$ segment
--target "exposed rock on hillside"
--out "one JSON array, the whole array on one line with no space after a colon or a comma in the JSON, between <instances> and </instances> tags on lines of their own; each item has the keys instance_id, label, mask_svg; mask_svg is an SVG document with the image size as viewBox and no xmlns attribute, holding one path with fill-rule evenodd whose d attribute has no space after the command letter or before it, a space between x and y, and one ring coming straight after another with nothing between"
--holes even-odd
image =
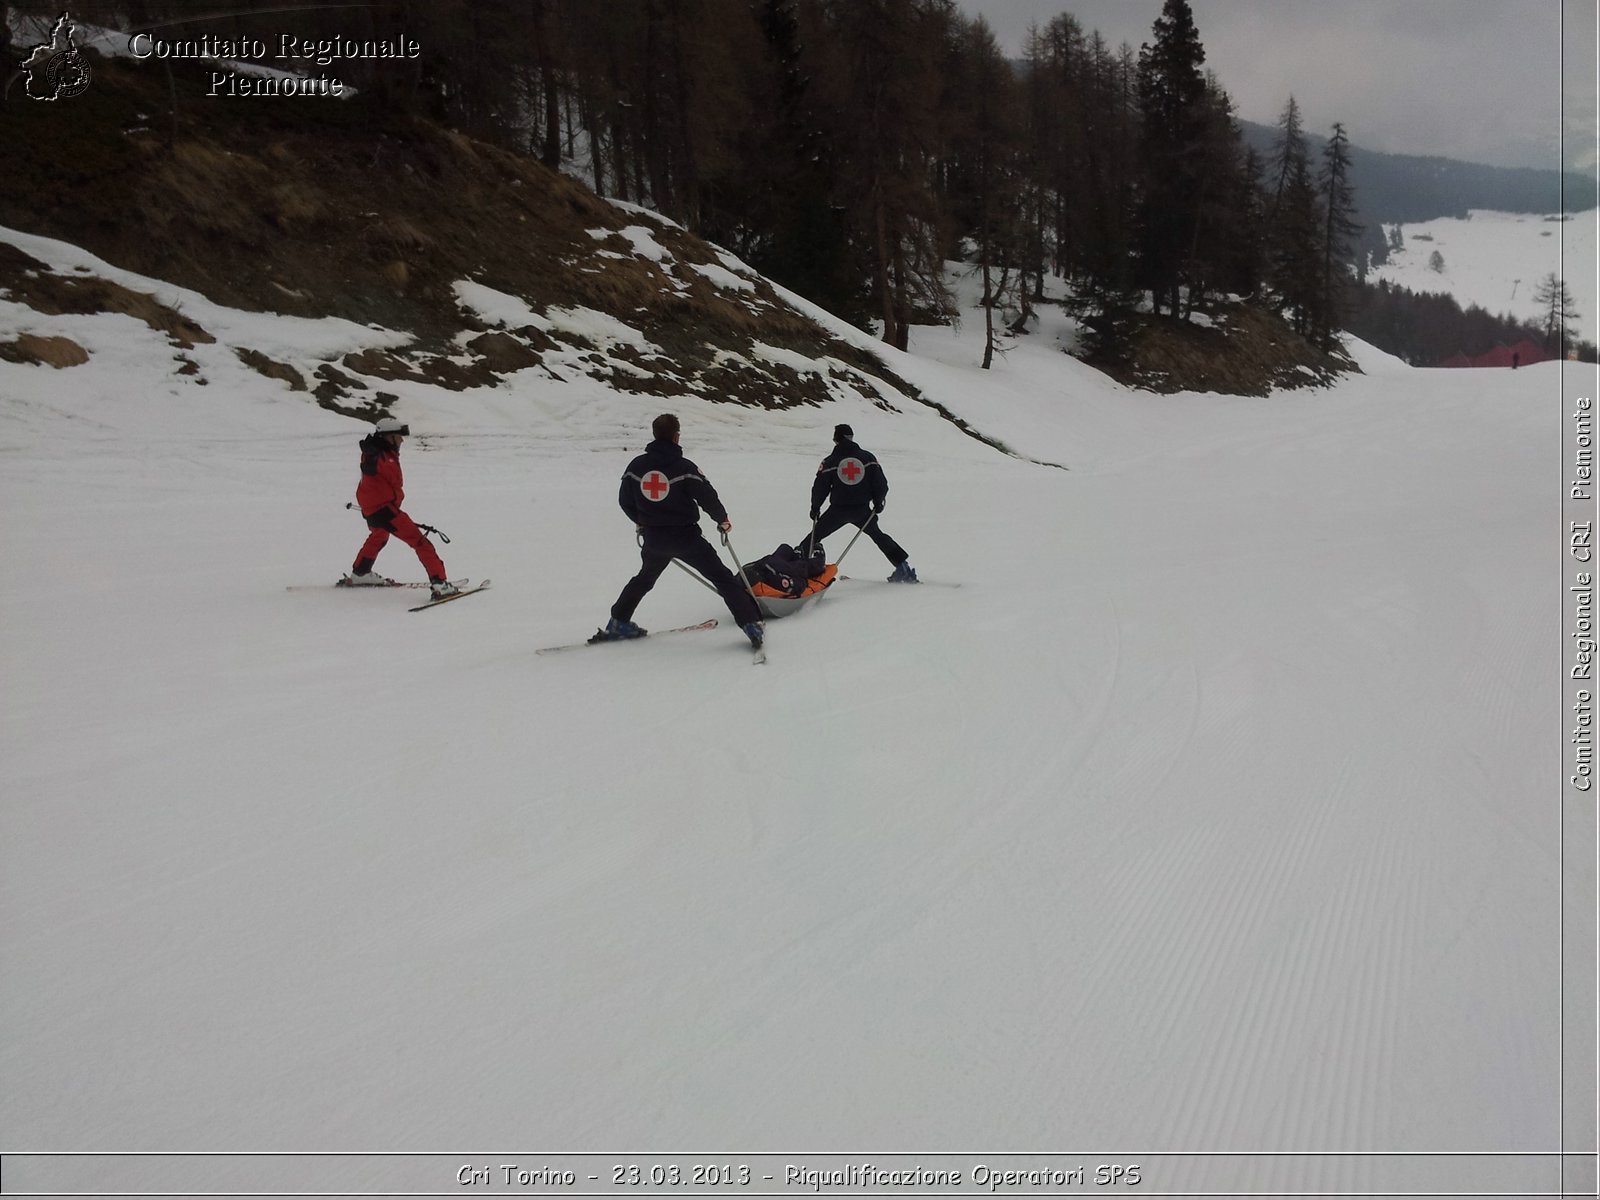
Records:
<instances>
[{"instance_id":1,"label":"exposed rock on hillside","mask_svg":"<svg viewBox=\"0 0 1600 1200\"><path fill-rule=\"evenodd\" d=\"M1155 392L1201 391L1263 396L1273 391L1329 385L1342 373L1360 370L1342 351L1323 352L1276 315L1248 304L1231 304L1184 321L1171 318L1137 317L1126 334L1126 352L1116 357L1092 356L1087 360L1122 382Z\"/></svg>"}]
</instances>

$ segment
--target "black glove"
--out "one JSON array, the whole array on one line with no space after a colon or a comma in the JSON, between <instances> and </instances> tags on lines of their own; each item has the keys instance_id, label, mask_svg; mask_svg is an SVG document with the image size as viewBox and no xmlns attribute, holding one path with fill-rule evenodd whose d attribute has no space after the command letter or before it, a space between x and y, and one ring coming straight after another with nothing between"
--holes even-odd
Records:
<instances>
[{"instance_id":1,"label":"black glove","mask_svg":"<svg viewBox=\"0 0 1600 1200\"><path fill-rule=\"evenodd\" d=\"M881 513L884 509L886 502L884 499L877 499L872 502L872 508L875 513Z\"/></svg>"},{"instance_id":2,"label":"black glove","mask_svg":"<svg viewBox=\"0 0 1600 1200\"><path fill-rule=\"evenodd\" d=\"M814 525L820 518L820 508L812 508L809 513L809 518L813 521Z\"/></svg>"}]
</instances>

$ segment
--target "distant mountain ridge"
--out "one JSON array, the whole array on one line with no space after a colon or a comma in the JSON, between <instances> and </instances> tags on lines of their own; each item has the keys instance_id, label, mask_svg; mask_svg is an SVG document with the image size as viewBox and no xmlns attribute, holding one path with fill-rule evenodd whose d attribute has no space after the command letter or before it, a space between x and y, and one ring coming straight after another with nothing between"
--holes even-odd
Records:
<instances>
[{"instance_id":1,"label":"distant mountain ridge","mask_svg":"<svg viewBox=\"0 0 1600 1200\"><path fill-rule=\"evenodd\" d=\"M1369 255L1373 266L1388 261L1388 247L1380 226L1423 222L1445 217L1465 218L1472 209L1517 213L1583 212L1596 207L1596 180L1577 173L1526 168L1499 168L1442 157L1399 155L1368 150L1351 144L1351 176L1357 208L1354 220L1363 227L1355 247L1359 256ZM1271 156L1278 137L1277 127L1240 121L1245 142L1264 156ZM1325 138L1309 134L1306 141L1315 161L1319 161Z\"/></svg>"},{"instance_id":2,"label":"distant mountain ridge","mask_svg":"<svg viewBox=\"0 0 1600 1200\"><path fill-rule=\"evenodd\" d=\"M1371 151L1352 143L1352 181L1357 190L1357 200L1367 219L1388 224L1417 222L1446 217L1465 217L1471 208L1521 213L1552 213L1562 211L1580 212L1596 207L1596 180L1577 173L1527 168L1500 168L1443 157L1402 155ZM1246 144L1270 155L1279 134L1275 127L1241 120ZM1319 155L1325 139L1309 134L1307 140L1314 156Z\"/></svg>"}]
</instances>

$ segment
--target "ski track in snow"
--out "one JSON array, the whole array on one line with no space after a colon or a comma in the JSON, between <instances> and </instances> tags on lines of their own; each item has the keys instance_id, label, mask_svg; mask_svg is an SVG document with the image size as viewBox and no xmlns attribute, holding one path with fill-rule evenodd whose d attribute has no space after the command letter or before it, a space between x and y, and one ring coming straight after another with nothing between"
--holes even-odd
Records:
<instances>
[{"instance_id":1,"label":"ski track in snow","mask_svg":"<svg viewBox=\"0 0 1600 1200\"><path fill-rule=\"evenodd\" d=\"M759 673L718 598L670 569L637 614L649 629L720 618L710 631L540 658L533 650L587 637L639 562L616 482L661 401L523 375L489 397L406 391L408 511L450 532L450 573L496 579L486 596L423 620L395 594L282 589L338 577L365 534L348 511L359 427L215 356L210 390L175 385L125 325L60 317L94 356L68 373L0 363L0 500L9 515L0 614L8 623L0 893L5 921L0 1116L13 1146L317 1149L474 1145L646 1146L1101 1147L1262 1150L1544 1147L1555 1138L1558 845L1537 783L1560 745L1536 699L1560 666L1549 449L1561 420L1555 366L1511 372L1410 372L1365 350L1368 372L1332 388L1261 399L1130 394L1038 342L1018 344L989 378L970 369L972 332L924 331L891 366L959 415L1061 473L991 452L922 407L891 415L862 402L772 414L684 399L684 448L721 490L746 558L795 537L828 428L845 419L889 468L887 526L925 577L963 587L841 587L768 630L772 661ZM1297 1185L1359 1188L1372 1167L1351 1159ZM844 570L880 579L889 567L863 537ZM392 542L379 569L416 579L415 559ZM1271 1160L1253 1171L1262 1191L1290 1186Z\"/></svg>"}]
</instances>

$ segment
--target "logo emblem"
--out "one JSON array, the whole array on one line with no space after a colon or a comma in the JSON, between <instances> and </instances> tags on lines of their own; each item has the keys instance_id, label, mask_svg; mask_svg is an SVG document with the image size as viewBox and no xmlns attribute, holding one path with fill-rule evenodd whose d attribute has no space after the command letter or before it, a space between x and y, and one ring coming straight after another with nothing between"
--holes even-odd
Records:
<instances>
[{"instance_id":1,"label":"logo emblem","mask_svg":"<svg viewBox=\"0 0 1600 1200\"><path fill-rule=\"evenodd\" d=\"M848 457L841 461L836 469L838 477L847 485L852 485L861 481L865 474L866 467L859 459Z\"/></svg>"},{"instance_id":2,"label":"logo emblem","mask_svg":"<svg viewBox=\"0 0 1600 1200\"><path fill-rule=\"evenodd\" d=\"M26 76L25 89L30 97L37 100L51 101L78 96L88 88L91 78L89 67L74 39L78 27L71 22L70 14L64 11L52 26L50 43L35 46L21 67Z\"/></svg>"},{"instance_id":3,"label":"logo emblem","mask_svg":"<svg viewBox=\"0 0 1600 1200\"><path fill-rule=\"evenodd\" d=\"M658 502L666 496L670 488L670 481L659 471L653 470L646 473L640 480L640 488L646 498L654 502Z\"/></svg>"}]
</instances>

